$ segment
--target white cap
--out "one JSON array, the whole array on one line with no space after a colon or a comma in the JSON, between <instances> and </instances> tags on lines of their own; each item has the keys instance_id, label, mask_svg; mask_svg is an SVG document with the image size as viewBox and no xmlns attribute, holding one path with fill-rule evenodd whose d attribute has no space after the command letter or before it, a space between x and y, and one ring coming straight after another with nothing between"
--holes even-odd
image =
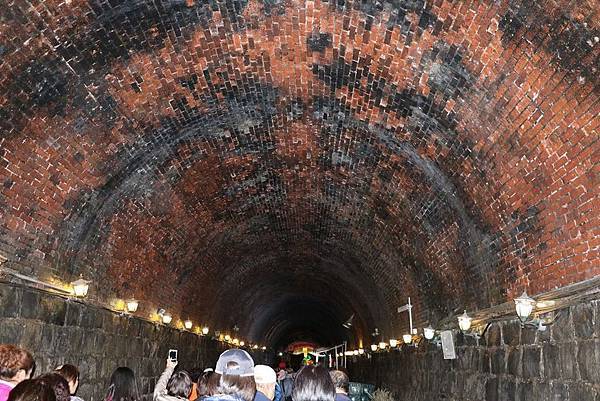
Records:
<instances>
[{"instance_id":1,"label":"white cap","mask_svg":"<svg viewBox=\"0 0 600 401\"><path fill-rule=\"evenodd\" d=\"M276 383L276 374L274 370L270 367L265 365L256 365L254 368L254 375L256 383L265 384Z\"/></svg>"}]
</instances>

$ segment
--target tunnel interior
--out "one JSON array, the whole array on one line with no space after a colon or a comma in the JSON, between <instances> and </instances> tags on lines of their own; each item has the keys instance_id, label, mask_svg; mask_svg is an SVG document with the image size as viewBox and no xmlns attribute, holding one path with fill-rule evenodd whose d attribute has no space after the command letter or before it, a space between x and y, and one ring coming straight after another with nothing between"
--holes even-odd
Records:
<instances>
[{"instance_id":1,"label":"tunnel interior","mask_svg":"<svg viewBox=\"0 0 600 401\"><path fill-rule=\"evenodd\" d=\"M11 269L37 277L68 282L81 276L93 281L90 299L141 299L141 315L163 308L225 333L237 326L242 337L278 350L302 339L322 345L370 343L375 326L387 337L400 336L408 329L406 317L395 312L411 296L417 325L427 325L464 309L477 310L505 302L526 289L531 295L585 280L600 274L598 220L599 7L595 1L267 0L51 0L43 1L0 1L0 251ZM350 330L341 326L351 316L355 316Z\"/></svg>"}]
</instances>

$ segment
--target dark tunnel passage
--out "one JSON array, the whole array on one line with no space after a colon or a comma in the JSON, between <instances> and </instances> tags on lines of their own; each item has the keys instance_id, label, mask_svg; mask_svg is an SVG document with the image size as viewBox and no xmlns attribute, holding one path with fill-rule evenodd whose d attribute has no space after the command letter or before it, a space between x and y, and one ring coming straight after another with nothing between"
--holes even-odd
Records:
<instances>
[{"instance_id":1,"label":"dark tunnel passage","mask_svg":"<svg viewBox=\"0 0 600 401\"><path fill-rule=\"evenodd\" d=\"M92 282L88 301L104 305L132 298L140 300L139 316L150 320L159 307L170 311L178 322L189 319L216 332L232 334L235 326L244 340L278 351L299 340L326 346L347 342L351 348L367 347L378 339L370 335L376 327L384 338L398 338L407 331L408 318L396 310L411 297L416 327L434 325L465 310L476 311L504 304L524 291L536 295L597 277L600 273L598 172L599 56L600 17L596 1L223 0L80 0L0 1L0 252L6 269L60 285L82 277ZM354 315L351 328L341 326Z\"/></svg>"}]
</instances>

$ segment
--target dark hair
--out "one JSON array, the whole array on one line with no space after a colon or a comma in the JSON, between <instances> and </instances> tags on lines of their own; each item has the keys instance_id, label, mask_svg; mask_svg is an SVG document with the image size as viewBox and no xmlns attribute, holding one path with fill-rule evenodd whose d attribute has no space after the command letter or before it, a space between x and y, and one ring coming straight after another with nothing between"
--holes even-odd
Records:
<instances>
[{"instance_id":1,"label":"dark hair","mask_svg":"<svg viewBox=\"0 0 600 401\"><path fill-rule=\"evenodd\" d=\"M347 393L349 389L349 379L348 375L344 372L340 370L333 370L329 372L329 373L335 388L337 389L341 389Z\"/></svg>"},{"instance_id":2,"label":"dark hair","mask_svg":"<svg viewBox=\"0 0 600 401\"><path fill-rule=\"evenodd\" d=\"M10 344L0 344L0 377L11 379L21 370L28 372L32 371L35 365L31 353L24 349Z\"/></svg>"},{"instance_id":3,"label":"dark hair","mask_svg":"<svg viewBox=\"0 0 600 401\"><path fill-rule=\"evenodd\" d=\"M140 399L134 372L129 367L120 367L115 370L111 376L108 391L104 401L136 401Z\"/></svg>"},{"instance_id":4,"label":"dark hair","mask_svg":"<svg viewBox=\"0 0 600 401\"><path fill-rule=\"evenodd\" d=\"M334 401L335 397L335 388L329 374L325 368L321 366L304 366L296 375L293 388L292 397L292 401Z\"/></svg>"},{"instance_id":5,"label":"dark hair","mask_svg":"<svg viewBox=\"0 0 600 401\"><path fill-rule=\"evenodd\" d=\"M167 384L167 394L171 396L187 398L189 397L192 387L192 383L191 379L189 375L186 371L178 371L173 374L169 380Z\"/></svg>"},{"instance_id":6,"label":"dark hair","mask_svg":"<svg viewBox=\"0 0 600 401\"><path fill-rule=\"evenodd\" d=\"M213 371L209 371L203 373L198 380L197 385L197 394L198 398L200 398L214 395L214 391L218 383L219 382L214 380L215 374Z\"/></svg>"},{"instance_id":7,"label":"dark hair","mask_svg":"<svg viewBox=\"0 0 600 401\"><path fill-rule=\"evenodd\" d=\"M195 367L187 371L193 383L194 383L198 382L203 374L204 369L202 368Z\"/></svg>"},{"instance_id":8,"label":"dark hair","mask_svg":"<svg viewBox=\"0 0 600 401\"><path fill-rule=\"evenodd\" d=\"M55 373L50 373L39 376L35 379L51 387L54 392L56 397L56 401L70 401L70 392L69 385L67 381L64 377L59 374Z\"/></svg>"},{"instance_id":9,"label":"dark hair","mask_svg":"<svg viewBox=\"0 0 600 401\"><path fill-rule=\"evenodd\" d=\"M7 401L56 401L56 396L51 386L37 379L31 380L25 380L18 384L10 391Z\"/></svg>"},{"instance_id":10,"label":"dark hair","mask_svg":"<svg viewBox=\"0 0 600 401\"><path fill-rule=\"evenodd\" d=\"M244 401L253 401L256 393L256 385L253 376L247 376L247 377L236 375L220 375L215 373L213 376L218 379L218 384L214 390L214 394L220 394L236 396Z\"/></svg>"},{"instance_id":11,"label":"dark hair","mask_svg":"<svg viewBox=\"0 0 600 401\"><path fill-rule=\"evenodd\" d=\"M55 372L59 374L65 378L68 382L76 382L79 378L79 371L77 367L73 365L67 364L55 368Z\"/></svg>"}]
</instances>

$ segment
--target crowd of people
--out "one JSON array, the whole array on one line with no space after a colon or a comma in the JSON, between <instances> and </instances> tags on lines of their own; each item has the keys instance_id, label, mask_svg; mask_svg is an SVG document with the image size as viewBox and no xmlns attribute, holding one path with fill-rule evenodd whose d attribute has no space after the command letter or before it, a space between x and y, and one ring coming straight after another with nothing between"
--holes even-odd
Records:
<instances>
[{"instance_id":1,"label":"crowd of people","mask_svg":"<svg viewBox=\"0 0 600 401\"><path fill-rule=\"evenodd\" d=\"M166 366L156 384L153 394L153 401L350 401L348 394L349 379L345 372L338 370L329 371L321 366L304 366L298 372L282 369L275 370L267 365L255 365L253 359L246 351L239 349L229 349L221 354L214 368L196 369L191 371L177 370L177 360L167 359ZM67 364L58 367L53 371L32 378L36 363L31 353L24 349L10 344L0 344L0 401L83 401L75 395L78 389L80 373L76 366ZM111 375L103 401L142 401L134 371L127 367L118 367Z\"/></svg>"}]
</instances>

